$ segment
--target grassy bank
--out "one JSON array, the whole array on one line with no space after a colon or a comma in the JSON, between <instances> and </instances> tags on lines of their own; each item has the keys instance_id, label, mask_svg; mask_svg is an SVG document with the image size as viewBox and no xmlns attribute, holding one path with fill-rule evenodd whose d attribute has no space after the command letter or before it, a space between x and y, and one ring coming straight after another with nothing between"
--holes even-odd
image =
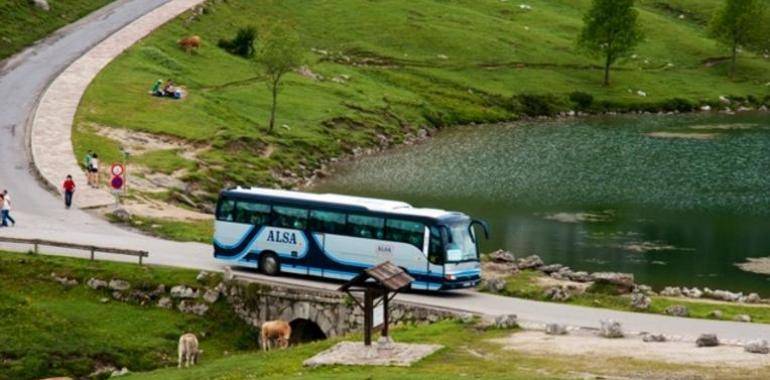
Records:
<instances>
[{"instance_id":1,"label":"grassy bank","mask_svg":"<svg viewBox=\"0 0 770 380\"><path fill-rule=\"evenodd\" d=\"M195 332L199 337L206 356L210 360L222 357L225 353L256 348L256 337L247 326L237 319L224 301L214 304L205 318L159 308L152 304L142 306L110 300L110 291L92 290L83 284L92 277L108 280L115 278L126 280L138 288L153 289L159 284L170 286L179 284L198 285L195 271L117 263L95 262L84 260L0 252L0 380L38 379L57 375L77 378L88 375L103 366L126 367L133 371L144 371L176 364L177 338L184 332ZM79 280L79 285L62 286L51 277L51 272Z\"/></svg>"},{"instance_id":2,"label":"grassy bank","mask_svg":"<svg viewBox=\"0 0 770 380\"><path fill-rule=\"evenodd\" d=\"M420 128L514 120L524 115L536 115L583 108L589 110L687 110L701 103L713 103L721 96L733 96L759 104L765 102L770 78L770 61L749 52L741 54L738 79L729 81L725 65L706 65L706 61L726 55L724 48L706 37L705 24L720 0L638 1L641 22L647 37L633 57L619 63L611 87L601 87L602 65L578 52L575 39L590 1L530 1L531 10L521 8L518 3L494 1L441 1L433 0L370 2L339 0L311 4L298 0L276 2L234 0L225 2L212 1L200 16L188 13L167 24L119 57L90 85L76 117L74 145L79 158L90 148L99 152L106 162L119 157L118 147L126 142L107 139L101 131L105 127L147 132L183 143L195 152L193 160L186 160L184 180L194 201L211 202L220 188L234 184L290 186L293 182L279 179L290 172L303 177L330 157L352 152L354 148L399 143ZM324 79L295 73L287 75L278 106L278 129L266 135L270 92L253 62L230 54L215 46L219 39L232 38L240 26L253 25L263 29L277 20L285 20L297 28L310 70ZM170 78L187 89L190 96L180 101L155 98L146 93L157 78ZM182 36L201 35L204 44L197 53L186 54L175 45ZM155 167L168 167L157 162L178 159L175 151L156 153Z\"/></svg>"},{"instance_id":3,"label":"grassy bank","mask_svg":"<svg viewBox=\"0 0 770 380\"><path fill-rule=\"evenodd\" d=\"M740 315L749 315L754 323L770 323L770 305L744 305L724 302L655 296L651 296L651 303L649 309L641 312L660 314L666 314L666 309L674 305L682 305L687 307L690 318L733 320ZM554 284L544 285L539 279L549 277L539 271L525 270L506 278L506 288L499 294L515 297L545 301L549 301L544 291ZM629 295L618 295L613 287L601 287L595 286L587 288L585 293L573 295L566 303L584 306L605 308L624 311L639 311L632 308ZM721 313L721 317L716 317L710 314L718 309Z\"/></svg>"},{"instance_id":4,"label":"grassy bank","mask_svg":"<svg viewBox=\"0 0 770 380\"><path fill-rule=\"evenodd\" d=\"M10 0L0 2L0 61L18 52L62 27L79 19L95 10L101 8L114 0L48 0L51 9L47 12L37 8L31 1L21 0Z\"/></svg>"}]
</instances>

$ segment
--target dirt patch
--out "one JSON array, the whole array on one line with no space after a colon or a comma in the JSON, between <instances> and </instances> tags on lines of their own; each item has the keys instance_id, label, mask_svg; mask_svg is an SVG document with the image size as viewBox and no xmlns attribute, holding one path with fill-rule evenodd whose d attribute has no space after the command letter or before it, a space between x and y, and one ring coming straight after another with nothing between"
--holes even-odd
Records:
<instances>
[{"instance_id":1,"label":"dirt patch","mask_svg":"<svg viewBox=\"0 0 770 380\"><path fill-rule=\"evenodd\" d=\"M492 341L503 345L505 349L529 353L551 355L583 356L598 360L602 357L609 358L630 358L638 360L687 365L696 365L706 367L727 367L757 369L770 366L770 356L746 353L742 347L725 345L716 347L704 348L698 348L693 342L673 341L662 343L646 343L639 337L616 339L609 339L596 336L589 333L576 333L564 336L553 336L534 331L528 331L513 334L506 338L496 339Z\"/></svg>"},{"instance_id":2,"label":"dirt patch","mask_svg":"<svg viewBox=\"0 0 770 380\"><path fill-rule=\"evenodd\" d=\"M142 199L140 200L126 200L122 206L125 209L132 215L157 219L171 219L183 221L192 221L207 220L214 219L212 215L206 214L199 212L193 211L158 201L149 199ZM110 208L104 211L107 212L112 210Z\"/></svg>"},{"instance_id":3,"label":"dirt patch","mask_svg":"<svg viewBox=\"0 0 770 380\"><path fill-rule=\"evenodd\" d=\"M94 126L95 133L99 135L121 143L124 149L133 155L139 155L150 151L175 149L184 152L197 152L203 148L181 139L167 136L163 136L137 131L120 128L114 128L99 126Z\"/></svg>"},{"instance_id":4,"label":"dirt patch","mask_svg":"<svg viewBox=\"0 0 770 380\"><path fill-rule=\"evenodd\" d=\"M735 265L742 270L748 272L760 274L770 275L770 257L764 257L760 258L747 258L745 263L736 263Z\"/></svg>"},{"instance_id":5,"label":"dirt patch","mask_svg":"<svg viewBox=\"0 0 770 380\"><path fill-rule=\"evenodd\" d=\"M703 140L707 140L715 138L719 134L715 133L693 133L671 132L652 132L645 135L655 138L670 139L682 139Z\"/></svg>"}]
</instances>

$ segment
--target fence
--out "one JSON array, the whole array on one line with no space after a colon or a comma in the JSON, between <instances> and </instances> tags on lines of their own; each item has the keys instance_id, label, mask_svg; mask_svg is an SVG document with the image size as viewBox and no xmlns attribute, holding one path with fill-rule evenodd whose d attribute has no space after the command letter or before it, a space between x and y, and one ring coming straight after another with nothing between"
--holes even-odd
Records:
<instances>
[{"instance_id":1,"label":"fence","mask_svg":"<svg viewBox=\"0 0 770 380\"><path fill-rule=\"evenodd\" d=\"M123 255L134 256L138 257L139 265L143 265L143 258L149 257L149 252L140 250L136 250L97 246L71 243L52 241L40 239L29 239L5 237L0 237L0 243L7 243L33 245L33 253L39 253L39 246L45 246L71 249L89 251L91 260L95 260L95 252Z\"/></svg>"}]
</instances>

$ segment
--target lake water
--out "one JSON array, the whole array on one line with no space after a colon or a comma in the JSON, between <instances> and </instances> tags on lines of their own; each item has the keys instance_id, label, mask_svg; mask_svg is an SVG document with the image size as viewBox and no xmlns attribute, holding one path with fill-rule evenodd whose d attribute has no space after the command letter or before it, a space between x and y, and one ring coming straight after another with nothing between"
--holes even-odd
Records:
<instances>
[{"instance_id":1,"label":"lake water","mask_svg":"<svg viewBox=\"0 0 770 380\"><path fill-rule=\"evenodd\" d=\"M404 200L418 206L458 210L491 223L491 238L481 246L485 252L504 247L520 256L538 253L546 262L566 264L576 270L633 272L639 281L659 288L665 285L683 285L759 292L770 296L770 276L745 272L734 266L749 257L770 257L770 114L749 113L731 116L707 114L698 115L590 118L540 123L449 128L424 144L397 148L388 152L339 165L332 177L318 184L312 191L344 193Z\"/></svg>"}]
</instances>

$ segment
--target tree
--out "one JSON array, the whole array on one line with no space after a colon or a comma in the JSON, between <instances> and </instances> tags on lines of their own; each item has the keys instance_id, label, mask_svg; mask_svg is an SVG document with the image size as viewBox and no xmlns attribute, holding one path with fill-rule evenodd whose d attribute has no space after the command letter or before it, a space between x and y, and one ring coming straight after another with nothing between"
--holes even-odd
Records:
<instances>
[{"instance_id":1,"label":"tree","mask_svg":"<svg viewBox=\"0 0 770 380\"><path fill-rule=\"evenodd\" d=\"M610 85L610 67L620 58L632 52L635 46L644 38L638 24L638 13L634 7L634 0L593 0L592 7L584 17L584 25L577 43L590 54L604 58L604 86Z\"/></svg>"},{"instance_id":2,"label":"tree","mask_svg":"<svg viewBox=\"0 0 770 380\"><path fill-rule=\"evenodd\" d=\"M281 85L281 81L284 75L299 67L303 62L303 50L297 33L291 28L284 24L276 24L269 30L261 40L260 50L257 56L257 62L263 67L264 73L267 79L267 85L271 92L272 98L272 102L269 122L268 133L272 132L274 128L277 103L277 96L280 90Z\"/></svg>"},{"instance_id":3,"label":"tree","mask_svg":"<svg viewBox=\"0 0 770 380\"><path fill-rule=\"evenodd\" d=\"M730 77L734 78L736 70L737 59L737 55L739 47L748 47L761 45L763 42L763 30L766 28L763 24L765 7L762 0L725 0L724 6L716 11L709 25L709 36L714 38L727 45L731 48L731 58Z\"/></svg>"}]
</instances>

